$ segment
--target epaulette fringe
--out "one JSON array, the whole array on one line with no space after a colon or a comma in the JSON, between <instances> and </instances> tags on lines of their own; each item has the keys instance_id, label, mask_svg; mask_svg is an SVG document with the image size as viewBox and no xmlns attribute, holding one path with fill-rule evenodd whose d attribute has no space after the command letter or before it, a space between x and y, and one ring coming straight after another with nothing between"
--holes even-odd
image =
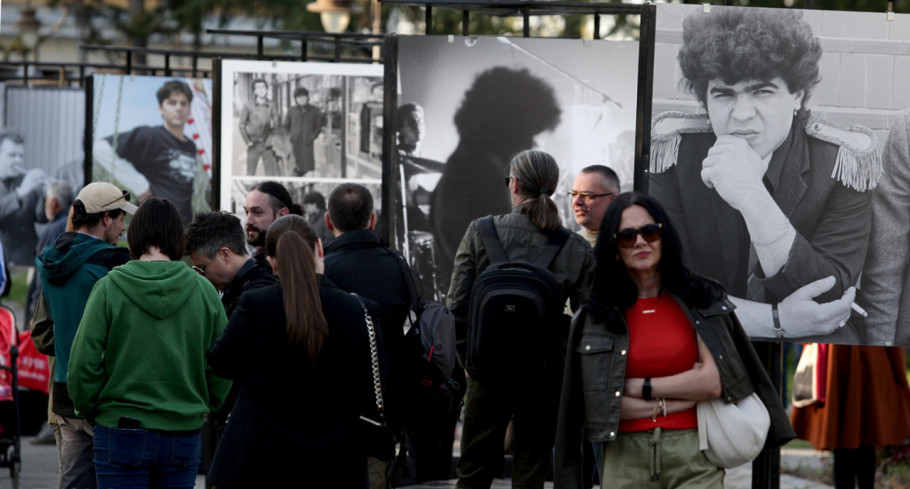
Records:
<instances>
[{"instance_id":1,"label":"epaulette fringe","mask_svg":"<svg viewBox=\"0 0 910 489\"><path fill-rule=\"evenodd\" d=\"M831 176L847 187L862 192L873 190L877 185L883 171L882 161L878 151L863 153L852 151L845 146L841 146L838 152L836 162Z\"/></svg>"},{"instance_id":2,"label":"epaulette fringe","mask_svg":"<svg viewBox=\"0 0 910 489\"><path fill-rule=\"evenodd\" d=\"M805 127L808 134L819 139L838 145L839 149L831 177L839 181L845 186L861 192L873 190L877 185L884 172L877 138L874 132L864 126L856 125L846 129L829 122L810 119Z\"/></svg>"},{"instance_id":3,"label":"epaulette fringe","mask_svg":"<svg viewBox=\"0 0 910 489\"><path fill-rule=\"evenodd\" d=\"M713 131L707 121L707 116L702 113L686 113L675 111L667 111L659 114L653 118L651 128L651 155L649 169L651 174L663 173L677 164L678 152L682 133L705 133Z\"/></svg>"}]
</instances>

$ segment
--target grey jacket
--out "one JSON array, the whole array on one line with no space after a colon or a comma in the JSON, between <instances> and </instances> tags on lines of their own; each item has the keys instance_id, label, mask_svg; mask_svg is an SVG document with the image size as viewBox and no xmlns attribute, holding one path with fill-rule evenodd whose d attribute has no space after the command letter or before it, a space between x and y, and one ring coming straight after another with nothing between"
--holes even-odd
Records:
<instances>
[{"instance_id":1,"label":"grey jacket","mask_svg":"<svg viewBox=\"0 0 910 489\"><path fill-rule=\"evenodd\" d=\"M450 288L446 298L446 304L456 319L457 354L463 365L467 334L471 290L476 278L491 264L480 236L477 220L473 220L464 234L455 256ZM569 299L574 310L578 308L587 298L592 287L594 261L592 249L582 237L571 232L568 240L550 264L549 269L561 287L564 300ZM546 244L547 236L537 231L530 219L520 212L520 206L514 208L511 213L494 217L494 225L510 260L530 261Z\"/></svg>"},{"instance_id":2,"label":"grey jacket","mask_svg":"<svg viewBox=\"0 0 910 489\"><path fill-rule=\"evenodd\" d=\"M594 321L583 308L573 319L569 338L557 427L555 488L581 488L582 473L581 460L583 440L610 442L617 437L628 346L628 330L623 314L617 311L613 316L621 319L607 323ZM765 449L781 445L796 437L778 394L733 311L735 306L726 299L716 301L704 309L691 308L674 296L687 315L697 333L711 352L717 364L722 385L722 398L729 402L737 401L756 391L770 413L771 425Z\"/></svg>"}]
</instances>

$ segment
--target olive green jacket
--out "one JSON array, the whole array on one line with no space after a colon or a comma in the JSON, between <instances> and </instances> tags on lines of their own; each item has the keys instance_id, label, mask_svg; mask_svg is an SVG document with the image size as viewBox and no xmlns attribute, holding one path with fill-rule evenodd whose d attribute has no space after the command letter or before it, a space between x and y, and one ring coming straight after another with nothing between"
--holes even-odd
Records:
<instances>
[{"instance_id":1,"label":"olive green jacket","mask_svg":"<svg viewBox=\"0 0 910 489\"><path fill-rule=\"evenodd\" d=\"M476 219L471 222L460 243L455 256L450 288L446 297L446 305L453 314L456 322L457 352L460 361L464 364L468 325L470 297L474 281L491 263L484 248ZM578 234L569 232L569 238L548 268L562 289L563 300L569 300L574 311L588 298L593 282L594 257L591 246ZM521 206L516 206L510 214L495 216L494 221L497 233L510 260L530 262L546 244L548 236L538 231L528 217L521 213Z\"/></svg>"}]
</instances>

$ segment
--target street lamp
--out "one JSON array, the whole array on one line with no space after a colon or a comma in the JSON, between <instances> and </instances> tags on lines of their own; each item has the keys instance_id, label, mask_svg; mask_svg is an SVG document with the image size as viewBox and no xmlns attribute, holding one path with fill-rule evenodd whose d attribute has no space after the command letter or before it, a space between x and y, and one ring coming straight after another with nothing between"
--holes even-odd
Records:
<instances>
[{"instance_id":1,"label":"street lamp","mask_svg":"<svg viewBox=\"0 0 910 489\"><path fill-rule=\"evenodd\" d=\"M41 24L37 18L35 9L27 2L20 11L19 19L16 24L20 39L24 47L30 52L35 51L39 41L39 31ZM34 54L37 62L37 53Z\"/></svg>"},{"instance_id":2,"label":"street lamp","mask_svg":"<svg viewBox=\"0 0 910 489\"><path fill-rule=\"evenodd\" d=\"M359 13L360 7L353 4L353 0L317 0L305 6L309 12L320 13L320 20L325 31L331 33L340 33L346 30L350 21L350 17L352 13Z\"/></svg>"}]
</instances>

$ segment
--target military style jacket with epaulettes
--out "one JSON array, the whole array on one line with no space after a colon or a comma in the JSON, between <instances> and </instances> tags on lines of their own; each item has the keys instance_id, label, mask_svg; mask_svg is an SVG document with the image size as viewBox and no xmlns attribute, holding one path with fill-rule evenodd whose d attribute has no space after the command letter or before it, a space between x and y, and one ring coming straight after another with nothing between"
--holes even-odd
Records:
<instances>
[{"instance_id":1,"label":"military style jacket with epaulettes","mask_svg":"<svg viewBox=\"0 0 910 489\"><path fill-rule=\"evenodd\" d=\"M764 177L764 183L770 194L797 232L786 263L772 276L757 275L764 292L761 302L778 302L808 283L829 276L836 277L836 286L815 300L826 302L840 297L844 290L856 283L865 258L871 222L871 197L882 171L879 146L871 130L855 126L847 130L813 118L795 119L788 137L774 152ZM751 239L742 216L701 180L702 162L717 139L704 114L691 115L669 112L656 116L652 125L652 153L648 192L660 201L680 232L684 254L691 269L700 274L719 280L732 296L747 298L747 285Z\"/></svg>"}]
</instances>

